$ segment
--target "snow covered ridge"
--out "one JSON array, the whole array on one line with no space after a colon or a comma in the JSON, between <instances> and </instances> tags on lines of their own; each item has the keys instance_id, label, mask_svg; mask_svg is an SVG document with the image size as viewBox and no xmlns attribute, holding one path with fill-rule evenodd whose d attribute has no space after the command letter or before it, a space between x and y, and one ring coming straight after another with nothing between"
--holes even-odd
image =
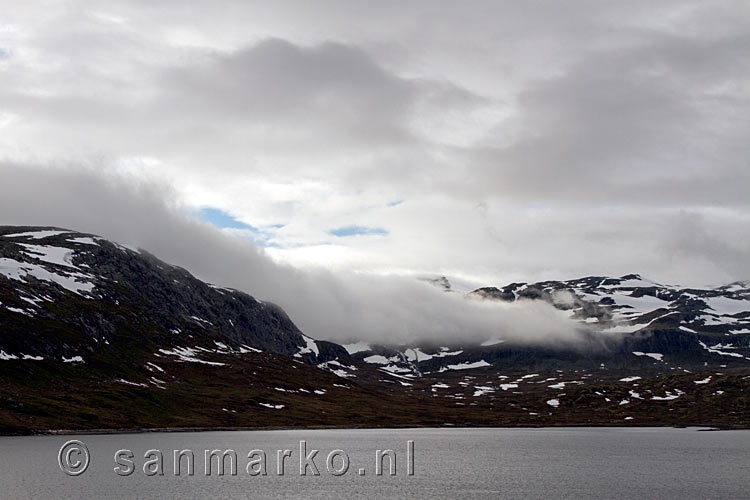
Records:
<instances>
[{"instance_id":1,"label":"snow covered ridge","mask_svg":"<svg viewBox=\"0 0 750 500\"><path fill-rule=\"evenodd\" d=\"M542 300L567 313L595 343L599 337L610 346L610 352L618 361L638 369L648 366L661 370L679 370L684 363L745 364L750 361L750 283L738 282L720 287L690 288L664 284L635 275L627 275L619 278L590 277L567 281L551 281L536 283L514 283L503 288L485 287L466 294L469 298L510 302L528 300ZM411 371L415 376L464 370L498 369L513 358L519 347L507 341L500 330L498 334L482 340L468 335L443 348L429 342L406 345L381 345L360 341L343 345L351 357L393 373L405 374ZM526 360L536 360L532 347L524 354ZM624 340L628 347L617 350Z\"/></svg>"},{"instance_id":2,"label":"snow covered ridge","mask_svg":"<svg viewBox=\"0 0 750 500\"><path fill-rule=\"evenodd\" d=\"M676 315L682 316L678 329L688 333L697 333L717 327L730 328L735 334L750 333L750 283L739 281L731 284L713 288L690 288L662 284L633 274L618 278L602 277L590 277L567 281L550 281L535 283L515 283L502 288L487 287L478 289L467 295L481 299L510 301L523 300L544 300L558 308L569 312L571 318L580 322L582 326L608 333L631 333L665 324L672 324Z\"/></svg>"}]
</instances>

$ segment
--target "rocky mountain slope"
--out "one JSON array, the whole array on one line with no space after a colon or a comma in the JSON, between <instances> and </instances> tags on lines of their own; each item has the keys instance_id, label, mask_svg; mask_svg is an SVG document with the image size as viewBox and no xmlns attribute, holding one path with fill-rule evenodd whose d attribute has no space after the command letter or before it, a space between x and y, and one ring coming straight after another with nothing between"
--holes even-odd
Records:
<instances>
[{"instance_id":1,"label":"rocky mountain slope","mask_svg":"<svg viewBox=\"0 0 750 500\"><path fill-rule=\"evenodd\" d=\"M274 353L304 357L324 358L330 349L334 355L342 351L331 343L317 342L302 334L281 308L258 300L244 293L205 284L180 268L165 264L146 252L128 248L94 236L53 229L22 231L0 229L0 277L0 300L6 313L1 356L76 358L100 351L112 340L120 340L120 329L137 330L139 340L180 345L193 336L214 336L239 349L254 348ZM43 333L53 325L58 330L53 334Z\"/></svg>"},{"instance_id":2,"label":"rocky mountain slope","mask_svg":"<svg viewBox=\"0 0 750 500\"><path fill-rule=\"evenodd\" d=\"M129 248L94 236L56 228L0 227L0 432L24 432L43 429L89 429L149 427L207 427L444 425L657 424L710 423L728 425L750 425L750 292L745 282L714 289L687 289L656 284L634 275L617 278L593 278L479 289L467 295L466 300L543 300L570 313L590 342L571 348L511 344L502 335L476 343L430 344L387 346L357 342L343 346L307 337L280 308L239 291L208 284L142 250ZM451 294L447 279L433 282Z\"/></svg>"}]
</instances>

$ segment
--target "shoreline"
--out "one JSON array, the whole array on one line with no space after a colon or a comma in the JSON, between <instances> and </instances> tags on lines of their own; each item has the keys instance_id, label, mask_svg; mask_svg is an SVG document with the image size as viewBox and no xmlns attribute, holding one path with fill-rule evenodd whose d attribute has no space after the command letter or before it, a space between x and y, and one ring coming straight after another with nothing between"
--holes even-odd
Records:
<instances>
[{"instance_id":1,"label":"shoreline","mask_svg":"<svg viewBox=\"0 0 750 500\"><path fill-rule=\"evenodd\" d=\"M378 427L374 426L317 426L305 427L283 426L249 427L222 426L216 427L181 427L147 428L83 429L43 429L13 432L0 431L0 437L43 436L98 435L113 435L173 433L238 432L263 431L299 431L322 430L384 430L415 429L549 429L572 428L631 428L636 429L667 428L678 429L695 428L699 431L717 431L750 430L750 426L734 426L696 423L680 424L629 425L625 424L564 424L540 425L526 424L477 426L433 425L425 426L411 425Z\"/></svg>"}]
</instances>

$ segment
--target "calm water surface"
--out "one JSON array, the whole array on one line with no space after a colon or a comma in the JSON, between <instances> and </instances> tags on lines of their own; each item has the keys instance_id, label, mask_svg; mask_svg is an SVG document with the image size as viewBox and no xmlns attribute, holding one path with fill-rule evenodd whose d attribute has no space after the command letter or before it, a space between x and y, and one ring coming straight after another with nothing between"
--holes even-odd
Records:
<instances>
[{"instance_id":1,"label":"calm water surface","mask_svg":"<svg viewBox=\"0 0 750 500\"><path fill-rule=\"evenodd\" d=\"M445 499L654 499L697 500L750 498L750 431L705 432L694 429L564 428L556 429L470 429L336 430L174 433L121 435L0 437L0 499L57 499L98 500L127 498L224 499ZM61 470L57 456L61 446L70 439L82 440L90 451L90 466L81 476L68 476ZM218 477L215 459L210 477L205 474L204 450L234 450L238 457L237 475L232 477L228 459L226 476ZM349 470L340 477L326 471L326 457L334 448L345 451L349 459ZM300 440L305 440L308 453L314 449L321 450L313 460L321 475L300 475ZM153 448L163 452L163 475L148 476L143 472L144 454ZM392 449L396 456L396 476L388 476L388 458L383 459L386 476L375 476L375 458L377 450ZM248 453L256 449L266 452L267 476L252 476L247 473ZM195 456L195 476L188 476L185 458L180 477L174 474L174 450L191 450ZM133 451L133 473L128 476L117 475L114 454L121 449ZM285 459L284 476L277 475L278 449L292 449L292 456ZM414 441L414 476L408 476L407 443ZM337 471L343 466L343 457L336 457L332 464ZM83 456L70 453L71 464ZM131 466L119 466L122 474ZM250 471L260 467L256 461Z\"/></svg>"}]
</instances>

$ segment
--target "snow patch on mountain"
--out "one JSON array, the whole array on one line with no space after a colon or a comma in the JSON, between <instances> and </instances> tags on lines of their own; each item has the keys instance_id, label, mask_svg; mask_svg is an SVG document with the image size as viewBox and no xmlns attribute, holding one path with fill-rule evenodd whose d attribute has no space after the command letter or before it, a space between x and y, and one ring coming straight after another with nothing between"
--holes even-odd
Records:
<instances>
[{"instance_id":1,"label":"snow patch on mountain","mask_svg":"<svg viewBox=\"0 0 750 500\"><path fill-rule=\"evenodd\" d=\"M467 362L458 364L448 365L440 369L441 372L447 370L463 370L480 368L490 366L492 365L484 360L480 360L475 362Z\"/></svg>"},{"instance_id":2,"label":"snow patch on mountain","mask_svg":"<svg viewBox=\"0 0 750 500\"><path fill-rule=\"evenodd\" d=\"M180 362L198 363L215 366L226 366L226 363L208 361L197 358L199 348L176 347L170 350L166 349L158 349L162 354L176 356Z\"/></svg>"},{"instance_id":3,"label":"snow patch on mountain","mask_svg":"<svg viewBox=\"0 0 750 500\"><path fill-rule=\"evenodd\" d=\"M40 230L34 231L10 234L3 235L3 237L8 238L18 238L41 239L70 233L70 231L60 230Z\"/></svg>"},{"instance_id":4,"label":"snow patch on mountain","mask_svg":"<svg viewBox=\"0 0 750 500\"><path fill-rule=\"evenodd\" d=\"M99 246L99 245L98 241L91 237L76 237L78 238L67 239L66 242L70 243L79 244L90 245L95 246Z\"/></svg>"},{"instance_id":5,"label":"snow patch on mountain","mask_svg":"<svg viewBox=\"0 0 750 500\"><path fill-rule=\"evenodd\" d=\"M65 274L54 273L39 265L30 263L22 262L12 259L4 257L0 259L0 273L10 279L23 282L30 276L39 280L55 283L67 290L80 295L91 292L95 286L91 281L95 278L91 275L79 272L65 272Z\"/></svg>"},{"instance_id":6,"label":"snow patch on mountain","mask_svg":"<svg viewBox=\"0 0 750 500\"><path fill-rule=\"evenodd\" d=\"M79 269L72 262L73 251L67 248L48 245L41 245L21 244L26 250L24 253L29 256L51 264L75 269Z\"/></svg>"},{"instance_id":7,"label":"snow patch on mountain","mask_svg":"<svg viewBox=\"0 0 750 500\"><path fill-rule=\"evenodd\" d=\"M750 310L750 300L744 299L736 299L725 297L710 297L704 299L710 308L723 316L730 316Z\"/></svg>"},{"instance_id":8,"label":"snow patch on mountain","mask_svg":"<svg viewBox=\"0 0 750 500\"><path fill-rule=\"evenodd\" d=\"M658 361L663 361L663 356L665 355L658 353L646 353L637 351L633 351L635 352L631 353L637 356L643 356L650 357Z\"/></svg>"},{"instance_id":9,"label":"snow patch on mountain","mask_svg":"<svg viewBox=\"0 0 750 500\"><path fill-rule=\"evenodd\" d=\"M307 344L299 350L294 356L297 357L301 357L306 354L313 354L316 356L320 355L319 349L315 340L305 335L301 335Z\"/></svg>"},{"instance_id":10,"label":"snow patch on mountain","mask_svg":"<svg viewBox=\"0 0 750 500\"><path fill-rule=\"evenodd\" d=\"M367 343L363 342L355 342L357 343L343 344L342 347L351 355L360 352L368 351L371 349L371 345Z\"/></svg>"}]
</instances>

